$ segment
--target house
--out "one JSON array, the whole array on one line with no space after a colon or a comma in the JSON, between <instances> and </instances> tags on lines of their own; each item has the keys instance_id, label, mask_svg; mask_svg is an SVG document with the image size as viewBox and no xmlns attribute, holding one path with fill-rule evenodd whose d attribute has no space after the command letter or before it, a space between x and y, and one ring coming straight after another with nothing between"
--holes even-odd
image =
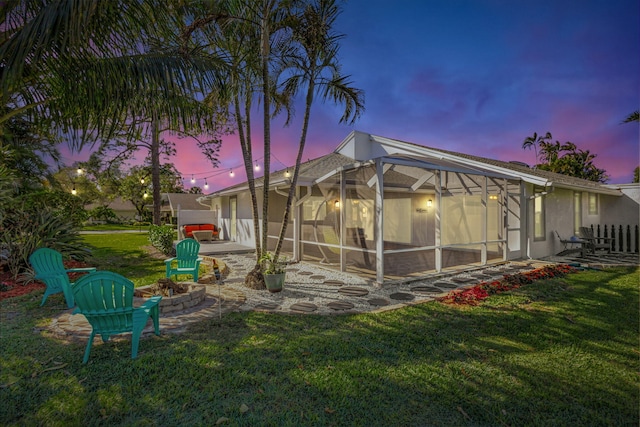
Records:
<instances>
[{"instance_id":1,"label":"house","mask_svg":"<svg viewBox=\"0 0 640 427\"><path fill-rule=\"evenodd\" d=\"M639 201L629 196L633 191L531 168L520 162L505 162L420 145L360 132L352 132L332 153L302 164L283 251L298 260L318 261L342 270L372 276L379 285L388 280L420 276L430 273L527 258L541 258L558 253L562 248L555 231L566 237L576 234L580 226L605 223L638 226ZM200 198L216 212L224 239L255 247L251 202L247 184L242 183ZM280 232L286 198L291 182L288 169L271 174L269 200L268 247L273 250ZM261 188L262 179L256 179L256 187Z\"/></svg>"},{"instance_id":2,"label":"house","mask_svg":"<svg viewBox=\"0 0 640 427\"><path fill-rule=\"evenodd\" d=\"M123 199L122 197L118 197L108 203L107 207L113 210L115 214L120 220L131 221L136 220L138 215L135 207L131 201ZM103 206L103 203L91 203L84 208L89 212L99 206ZM90 220L92 222L102 222L92 217Z\"/></svg>"}]
</instances>

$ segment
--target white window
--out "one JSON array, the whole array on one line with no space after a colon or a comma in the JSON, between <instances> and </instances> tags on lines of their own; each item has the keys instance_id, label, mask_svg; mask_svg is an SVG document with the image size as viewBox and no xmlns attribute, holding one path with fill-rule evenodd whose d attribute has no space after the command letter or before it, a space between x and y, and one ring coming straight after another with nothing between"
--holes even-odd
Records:
<instances>
[{"instance_id":1,"label":"white window","mask_svg":"<svg viewBox=\"0 0 640 427\"><path fill-rule=\"evenodd\" d=\"M537 193L534 198L534 241L542 241L546 239L545 212L545 198L543 194Z\"/></svg>"},{"instance_id":2,"label":"white window","mask_svg":"<svg viewBox=\"0 0 640 427\"><path fill-rule=\"evenodd\" d=\"M591 215L598 215L599 213L599 201L598 194L593 193L589 193L588 196L588 214Z\"/></svg>"},{"instance_id":3,"label":"white window","mask_svg":"<svg viewBox=\"0 0 640 427\"><path fill-rule=\"evenodd\" d=\"M574 234L577 235L579 234L579 229L582 225L582 197L580 192L575 192L574 195Z\"/></svg>"}]
</instances>

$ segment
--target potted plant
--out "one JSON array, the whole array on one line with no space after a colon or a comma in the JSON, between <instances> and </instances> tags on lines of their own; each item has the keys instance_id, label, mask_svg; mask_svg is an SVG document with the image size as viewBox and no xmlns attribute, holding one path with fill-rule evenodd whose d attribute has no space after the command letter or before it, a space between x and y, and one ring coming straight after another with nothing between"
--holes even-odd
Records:
<instances>
[{"instance_id":1,"label":"potted plant","mask_svg":"<svg viewBox=\"0 0 640 427\"><path fill-rule=\"evenodd\" d=\"M267 252L261 257L260 262L262 266L265 283L268 291L273 293L280 292L283 288L285 277L285 270L287 263L286 257L276 258L273 253Z\"/></svg>"}]
</instances>

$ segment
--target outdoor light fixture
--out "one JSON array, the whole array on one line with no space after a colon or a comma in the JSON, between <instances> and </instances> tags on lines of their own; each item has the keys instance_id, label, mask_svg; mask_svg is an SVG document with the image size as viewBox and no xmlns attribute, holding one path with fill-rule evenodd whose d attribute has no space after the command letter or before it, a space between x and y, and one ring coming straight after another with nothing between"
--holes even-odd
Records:
<instances>
[{"instance_id":1,"label":"outdoor light fixture","mask_svg":"<svg viewBox=\"0 0 640 427\"><path fill-rule=\"evenodd\" d=\"M257 160L255 163L255 167L254 167L256 171L259 171L260 169L260 165L259 167Z\"/></svg>"},{"instance_id":2,"label":"outdoor light fixture","mask_svg":"<svg viewBox=\"0 0 640 427\"><path fill-rule=\"evenodd\" d=\"M285 174L284 173L285 177L289 178L290 176L290 174L289 169L286 169Z\"/></svg>"},{"instance_id":3,"label":"outdoor light fixture","mask_svg":"<svg viewBox=\"0 0 640 427\"><path fill-rule=\"evenodd\" d=\"M195 184L195 179L192 173L191 181L190 179L191 184Z\"/></svg>"},{"instance_id":4,"label":"outdoor light fixture","mask_svg":"<svg viewBox=\"0 0 640 427\"><path fill-rule=\"evenodd\" d=\"M427 207L432 207L433 205L433 201L432 199L428 199L427 202Z\"/></svg>"},{"instance_id":5,"label":"outdoor light fixture","mask_svg":"<svg viewBox=\"0 0 640 427\"><path fill-rule=\"evenodd\" d=\"M205 181L204 188L207 189L209 188L209 186L205 177Z\"/></svg>"},{"instance_id":6,"label":"outdoor light fixture","mask_svg":"<svg viewBox=\"0 0 640 427\"><path fill-rule=\"evenodd\" d=\"M71 194L75 196L77 193L77 191L74 183L71 193L73 193Z\"/></svg>"},{"instance_id":7,"label":"outdoor light fixture","mask_svg":"<svg viewBox=\"0 0 640 427\"><path fill-rule=\"evenodd\" d=\"M81 168L77 168L77 174L78 176L82 175L83 171L83 169Z\"/></svg>"},{"instance_id":8,"label":"outdoor light fixture","mask_svg":"<svg viewBox=\"0 0 640 427\"><path fill-rule=\"evenodd\" d=\"M489 195L489 199L492 200L497 200L498 198L498 196L494 194L490 194L492 195Z\"/></svg>"},{"instance_id":9,"label":"outdoor light fixture","mask_svg":"<svg viewBox=\"0 0 640 427\"><path fill-rule=\"evenodd\" d=\"M143 178L141 178L140 181L141 184L144 184L145 183L145 179Z\"/></svg>"},{"instance_id":10,"label":"outdoor light fixture","mask_svg":"<svg viewBox=\"0 0 640 427\"><path fill-rule=\"evenodd\" d=\"M341 208L340 207L340 201L336 199L334 203L334 207L337 209Z\"/></svg>"},{"instance_id":11,"label":"outdoor light fixture","mask_svg":"<svg viewBox=\"0 0 640 427\"><path fill-rule=\"evenodd\" d=\"M145 189L143 196L144 200L145 199L148 197L148 194L146 190Z\"/></svg>"},{"instance_id":12,"label":"outdoor light fixture","mask_svg":"<svg viewBox=\"0 0 640 427\"><path fill-rule=\"evenodd\" d=\"M233 169L230 169L230 177L234 177L234 174Z\"/></svg>"}]
</instances>

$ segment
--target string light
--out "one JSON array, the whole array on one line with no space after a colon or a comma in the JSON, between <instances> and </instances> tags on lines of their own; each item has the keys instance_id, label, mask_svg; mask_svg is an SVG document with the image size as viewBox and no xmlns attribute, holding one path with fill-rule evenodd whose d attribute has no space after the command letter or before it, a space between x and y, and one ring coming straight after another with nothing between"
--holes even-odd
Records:
<instances>
[{"instance_id":1,"label":"string light","mask_svg":"<svg viewBox=\"0 0 640 427\"><path fill-rule=\"evenodd\" d=\"M288 167L285 172L285 177L288 178L290 177L290 173Z\"/></svg>"},{"instance_id":2,"label":"string light","mask_svg":"<svg viewBox=\"0 0 640 427\"><path fill-rule=\"evenodd\" d=\"M75 188L75 184L74 182L73 187L71 192L74 197L77 193L76 186Z\"/></svg>"},{"instance_id":3,"label":"string light","mask_svg":"<svg viewBox=\"0 0 640 427\"><path fill-rule=\"evenodd\" d=\"M260 167L257 161L255 163L255 167L254 167L256 171L259 171L260 169Z\"/></svg>"},{"instance_id":4,"label":"string light","mask_svg":"<svg viewBox=\"0 0 640 427\"><path fill-rule=\"evenodd\" d=\"M209 186L205 177L205 181L204 188L207 189L209 188Z\"/></svg>"},{"instance_id":5,"label":"string light","mask_svg":"<svg viewBox=\"0 0 640 427\"><path fill-rule=\"evenodd\" d=\"M143 184L145 183L145 180L143 176L140 180L140 183Z\"/></svg>"},{"instance_id":6,"label":"string light","mask_svg":"<svg viewBox=\"0 0 640 427\"><path fill-rule=\"evenodd\" d=\"M233 169L230 169L230 177L234 177L234 174Z\"/></svg>"},{"instance_id":7,"label":"string light","mask_svg":"<svg viewBox=\"0 0 640 427\"><path fill-rule=\"evenodd\" d=\"M81 168L77 168L77 175L80 176L82 175L83 171L83 169Z\"/></svg>"},{"instance_id":8,"label":"string light","mask_svg":"<svg viewBox=\"0 0 640 427\"><path fill-rule=\"evenodd\" d=\"M190 181L192 183L190 184L195 184L195 179L193 173Z\"/></svg>"},{"instance_id":9,"label":"string light","mask_svg":"<svg viewBox=\"0 0 640 427\"><path fill-rule=\"evenodd\" d=\"M143 196L144 200L145 199L148 197L148 194L146 190L145 189Z\"/></svg>"}]
</instances>

